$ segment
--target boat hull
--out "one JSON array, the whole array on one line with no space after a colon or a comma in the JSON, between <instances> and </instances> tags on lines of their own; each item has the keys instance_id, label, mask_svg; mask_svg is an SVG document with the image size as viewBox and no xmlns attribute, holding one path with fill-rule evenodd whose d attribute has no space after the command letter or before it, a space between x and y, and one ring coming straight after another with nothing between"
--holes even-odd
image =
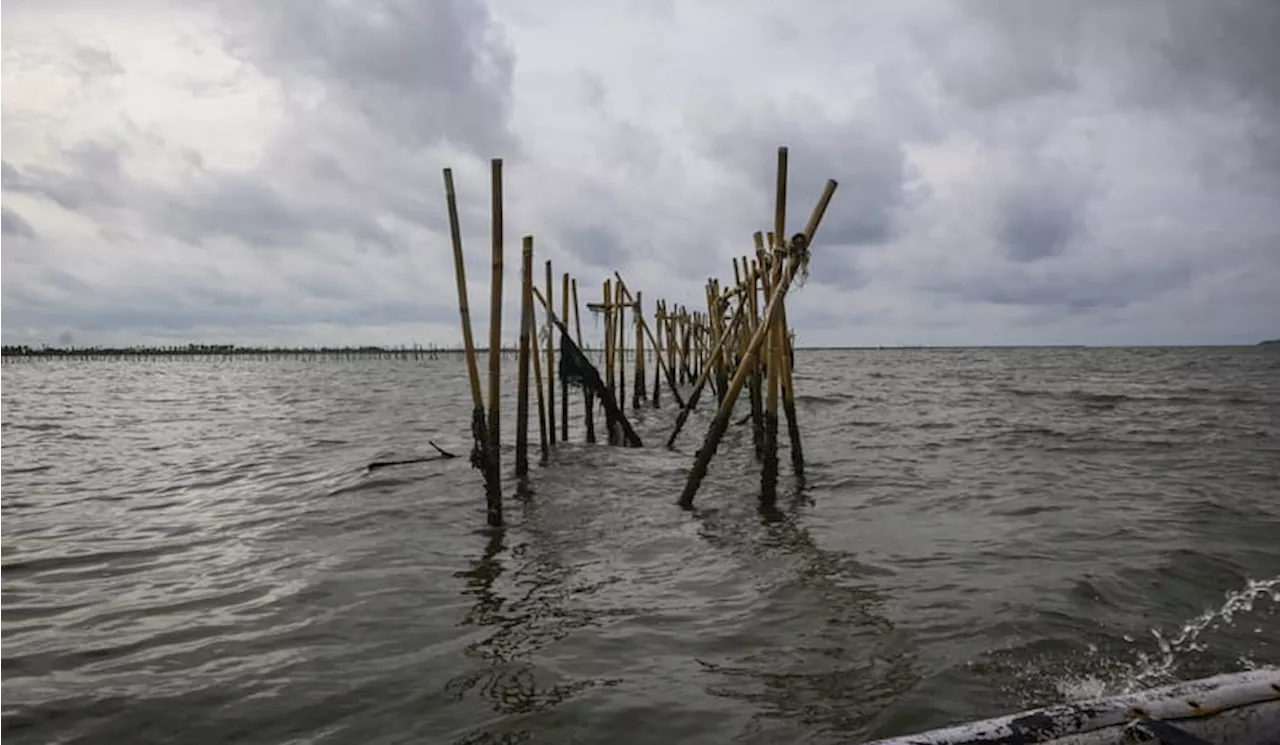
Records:
<instances>
[{"instance_id":1,"label":"boat hull","mask_svg":"<svg viewBox=\"0 0 1280 745\"><path fill-rule=\"evenodd\" d=\"M1029 745L1043 743L1054 745L1113 745L1126 742L1126 729L1141 719L1159 720L1215 745L1280 745L1280 669L1270 668L1215 676L1124 695L1058 705L912 735L879 740L868 745Z\"/></svg>"}]
</instances>

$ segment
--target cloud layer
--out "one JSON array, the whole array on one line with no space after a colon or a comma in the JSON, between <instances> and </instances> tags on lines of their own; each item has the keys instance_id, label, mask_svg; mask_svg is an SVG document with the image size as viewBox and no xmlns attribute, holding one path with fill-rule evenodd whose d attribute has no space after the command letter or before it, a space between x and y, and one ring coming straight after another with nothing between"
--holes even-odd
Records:
<instances>
[{"instance_id":1,"label":"cloud layer","mask_svg":"<svg viewBox=\"0 0 1280 745\"><path fill-rule=\"evenodd\" d=\"M452 167L457 178L475 320L487 321L490 157L504 158L508 339L514 338L519 235L534 234L538 259L577 276L584 302L616 268L646 297L696 305L708 276L730 277L732 258L750 251L750 233L770 224L775 147L791 147L791 221L798 229L827 177L841 185L815 246L812 275L788 313L802 343L814 345L1250 343L1280 333L1280 51L1280 5L1267 0L1012 3L1001 0L845 5L808 0L786 10L763 2L644 3L627 0L368 2L293 0L269 3L94 3L7 2L3 38L3 336L5 342L455 343L459 337L441 169Z\"/></svg>"}]
</instances>

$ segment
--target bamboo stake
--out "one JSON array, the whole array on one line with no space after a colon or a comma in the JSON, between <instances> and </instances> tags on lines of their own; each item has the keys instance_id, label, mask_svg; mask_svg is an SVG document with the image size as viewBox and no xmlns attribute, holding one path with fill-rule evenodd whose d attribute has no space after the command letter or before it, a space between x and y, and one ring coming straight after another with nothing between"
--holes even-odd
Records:
<instances>
[{"instance_id":1,"label":"bamboo stake","mask_svg":"<svg viewBox=\"0 0 1280 745\"><path fill-rule=\"evenodd\" d=\"M782 351L779 361L783 399L783 407L787 422L791 458L794 472L799 478L804 476L803 446L799 427L795 401L795 391L791 357L793 353L786 313L785 302L779 313L782 342Z\"/></svg>"},{"instance_id":2,"label":"bamboo stake","mask_svg":"<svg viewBox=\"0 0 1280 745\"><path fill-rule=\"evenodd\" d=\"M723 402L712 423L704 442L697 455L679 502L682 507L692 508L693 499L706 475L710 462L728 426L734 405L764 340L764 331L771 320L775 318L803 260L792 260L765 312L765 325L758 329L752 337L742 364L736 372ZM814 208L804 231L792 239L791 250L805 252L811 250L812 242L824 214L837 187L836 180L828 180L822 194Z\"/></svg>"},{"instance_id":3,"label":"bamboo stake","mask_svg":"<svg viewBox=\"0 0 1280 745\"><path fill-rule=\"evenodd\" d=\"M626 339L625 326L626 308L622 301L621 283L614 286L615 293L613 301L616 309L616 336L617 342L616 347L618 351L617 368L619 386L617 399L620 408L625 410L626 400Z\"/></svg>"},{"instance_id":4,"label":"bamboo stake","mask_svg":"<svg viewBox=\"0 0 1280 745\"><path fill-rule=\"evenodd\" d=\"M569 384L567 379L562 375L560 376L561 390L561 442L567 442L569 438ZM567 321L570 311L570 277L567 272L562 275L562 287L561 300L562 309L561 318Z\"/></svg>"},{"instance_id":5,"label":"bamboo stake","mask_svg":"<svg viewBox=\"0 0 1280 745\"><path fill-rule=\"evenodd\" d=\"M492 159L491 164L492 268L491 287L489 358L489 411L488 422L489 462L490 478L487 493L487 519L490 526L497 527L503 525L500 462L500 390L501 368L501 328L503 273L503 208L502 159Z\"/></svg>"},{"instance_id":6,"label":"bamboo stake","mask_svg":"<svg viewBox=\"0 0 1280 745\"><path fill-rule=\"evenodd\" d=\"M685 406L683 406L677 418L677 422L667 442L667 447L672 448L690 413L696 404L701 393L708 381L708 375L704 373L696 383ZM740 302L737 310L730 324L730 329L735 332L745 324L745 311L747 307L746 302ZM728 355L728 347L726 343L731 338L727 334L711 353L713 357Z\"/></svg>"},{"instance_id":7,"label":"bamboo stake","mask_svg":"<svg viewBox=\"0 0 1280 745\"><path fill-rule=\"evenodd\" d=\"M537 331L536 310L530 313L531 321L531 355L533 367L539 425L540 442L540 464L545 465L549 459L549 449L545 397L541 367L541 355L539 335ZM529 285L531 294L536 294L537 290L531 275Z\"/></svg>"},{"instance_id":8,"label":"bamboo stake","mask_svg":"<svg viewBox=\"0 0 1280 745\"><path fill-rule=\"evenodd\" d=\"M587 443L595 443L594 420L594 397L589 388L583 385L584 399L584 418L585 438ZM580 306L577 282L576 278L571 280L572 301L577 344L582 349L582 336Z\"/></svg>"},{"instance_id":9,"label":"bamboo stake","mask_svg":"<svg viewBox=\"0 0 1280 745\"><path fill-rule=\"evenodd\" d=\"M684 406L684 402L679 392L675 378L671 371L671 368L667 367L658 351L659 344L653 333L649 329L643 318L643 314L640 314L640 324L654 347L657 364L666 376L673 396L679 406ZM615 271L614 275L620 288L625 302L631 303L632 298L630 291L619 272ZM658 323L662 323L665 317L665 304L660 301L660 308L658 312ZM657 395L655 382L654 406L657 407Z\"/></svg>"},{"instance_id":10,"label":"bamboo stake","mask_svg":"<svg viewBox=\"0 0 1280 745\"><path fill-rule=\"evenodd\" d=\"M621 444L630 447L642 447L642 441L628 422L622 410L618 405L611 392L605 389L602 394L602 404L606 411L607 417L618 424L621 430L618 434ZM567 335L568 330L560 320L555 318L553 312L552 321L562 333ZM534 291L536 299L549 309L550 305L535 286ZM595 384L604 387L603 381L598 379L598 376L593 376ZM591 370L586 370L587 375L591 375ZM611 431L611 440L614 435Z\"/></svg>"},{"instance_id":11,"label":"bamboo stake","mask_svg":"<svg viewBox=\"0 0 1280 745\"><path fill-rule=\"evenodd\" d=\"M633 321L635 336L635 376L633 388L633 409L639 409L644 398L646 384L645 371L645 353L643 328L642 293L637 291L635 298L635 304L633 310Z\"/></svg>"},{"instance_id":12,"label":"bamboo stake","mask_svg":"<svg viewBox=\"0 0 1280 745\"><path fill-rule=\"evenodd\" d=\"M465 356L473 402L473 422L478 419L483 427L484 407L478 365L470 315L463 249L457 205L457 201L451 169L446 167L443 172L451 236ZM485 436L480 435L482 443Z\"/></svg>"},{"instance_id":13,"label":"bamboo stake","mask_svg":"<svg viewBox=\"0 0 1280 745\"><path fill-rule=\"evenodd\" d=\"M612 304L612 285L610 280L606 278L603 283L603 300L605 328L604 333L604 343L605 385L611 394L615 391L614 372Z\"/></svg>"},{"instance_id":14,"label":"bamboo stake","mask_svg":"<svg viewBox=\"0 0 1280 745\"><path fill-rule=\"evenodd\" d=\"M671 377L668 369L665 364L664 352L658 340L663 339L664 319L663 302L660 298L655 304L655 325L654 330L649 336L654 348L655 365L652 392L652 405L655 409L660 407L661 375L665 373L674 392L674 381Z\"/></svg>"},{"instance_id":15,"label":"bamboo stake","mask_svg":"<svg viewBox=\"0 0 1280 745\"><path fill-rule=\"evenodd\" d=\"M530 372L529 357L531 345L530 334L535 333L533 315L532 282L533 236L525 235L522 240L521 275L521 321L519 343L517 398L516 475L520 477L527 476L528 471L529 383Z\"/></svg>"},{"instance_id":16,"label":"bamboo stake","mask_svg":"<svg viewBox=\"0 0 1280 745\"><path fill-rule=\"evenodd\" d=\"M781 373L781 355L784 342L778 318L785 306L780 296L778 303L778 310L766 331L767 359L767 386L764 419L764 460L762 472L761 504L767 507L775 505L778 475L778 404ZM788 179L788 149L784 146L777 149L774 227L771 238L771 245L775 250L770 258L778 271L771 268L768 273L771 278L780 277L784 262L782 253L775 249L786 234L786 206ZM780 288L768 282L765 289L767 298L772 299L771 295L782 292Z\"/></svg>"},{"instance_id":17,"label":"bamboo stake","mask_svg":"<svg viewBox=\"0 0 1280 745\"><path fill-rule=\"evenodd\" d=\"M548 304L547 313L547 348L546 352L547 374L548 433L550 445L555 446L557 435L556 431L555 382L556 378L555 357L555 332L551 322L551 318L554 299L553 292L553 273L551 260L547 260L545 264L546 280L546 296Z\"/></svg>"}]
</instances>

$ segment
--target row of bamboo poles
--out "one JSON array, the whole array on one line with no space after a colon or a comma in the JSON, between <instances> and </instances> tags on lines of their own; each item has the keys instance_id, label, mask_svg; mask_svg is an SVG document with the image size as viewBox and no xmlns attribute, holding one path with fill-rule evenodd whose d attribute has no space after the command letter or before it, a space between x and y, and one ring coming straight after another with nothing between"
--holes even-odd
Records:
<instances>
[{"instance_id":1,"label":"row of bamboo poles","mask_svg":"<svg viewBox=\"0 0 1280 745\"><path fill-rule=\"evenodd\" d=\"M530 382L536 399L541 463L545 464L557 440L568 441L570 385L583 389L585 440L596 442L595 415L598 403L604 410L608 443L636 448L643 444L625 416L629 376L632 410L660 406L663 382L680 411L666 444L671 449L707 386L713 390L718 406L678 502L690 508L745 388L748 398L755 453L761 464L761 503L768 508L776 501L779 472L779 405L785 418L793 472L803 479L803 448L795 402L793 333L787 324L785 296L807 272L810 245L838 184L829 179L804 228L787 240L787 147L779 147L773 229L754 233L754 254L733 258L733 284L708 279L703 310L656 301L652 326L646 319L643 293L628 286L618 271L602 283L600 301L587 303L588 311L604 317L602 372L583 355L578 281L565 272L560 276L558 301L552 262L546 261L540 289L534 266L534 237L522 237L520 285L521 301L517 380L515 475L522 480L529 473ZM472 402L473 466L482 472L486 489L487 522L492 526L503 525L499 414L504 246L502 159L491 161L492 262L487 392L483 390L471 319L456 196L451 169L443 170L464 344ZM647 364L653 362L651 382Z\"/></svg>"}]
</instances>

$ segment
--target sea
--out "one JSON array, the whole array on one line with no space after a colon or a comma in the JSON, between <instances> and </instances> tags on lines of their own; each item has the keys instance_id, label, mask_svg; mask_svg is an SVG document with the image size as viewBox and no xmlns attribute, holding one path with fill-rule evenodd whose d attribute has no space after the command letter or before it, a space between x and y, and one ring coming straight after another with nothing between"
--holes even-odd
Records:
<instances>
[{"instance_id":1,"label":"sea","mask_svg":"<svg viewBox=\"0 0 1280 745\"><path fill-rule=\"evenodd\" d=\"M1228 347L799 350L795 375L804 464L797 475L784 435L777 509L760 510L760 471L742 401L690 511L676 503L711 421L715 397L705 396L671 450L665 447L678 409L665 389L657 407L627 408L643 448L585 443L582 392L570 388L569 436L540 457L536 412L529 478L515 479L515 362L503 362L504 528L487 528L482 475L468 464L472 402L463 359L9 359L2 370L2 735L5 745L67 743L858 743L1036 707L1280 663L1280 351ZM371 462L429 456L434 445L461 457L369 470Z\"/></svg>"}]
</instances>

